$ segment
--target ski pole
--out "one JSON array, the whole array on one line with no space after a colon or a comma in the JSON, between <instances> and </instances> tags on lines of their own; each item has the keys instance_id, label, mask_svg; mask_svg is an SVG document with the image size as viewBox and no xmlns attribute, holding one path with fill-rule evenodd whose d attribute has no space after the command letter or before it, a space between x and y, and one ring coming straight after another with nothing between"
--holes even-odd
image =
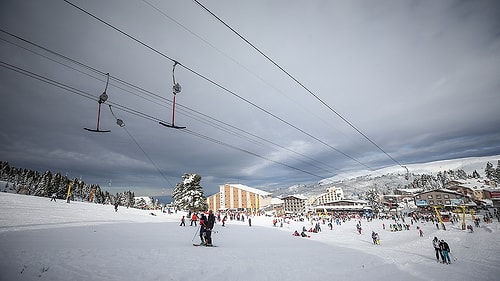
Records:
<instances>
[{"instance_id":1,"label":"ski pole","mask_svg":"<svg viewBox=\"0 0 500 281\"><path fill-rule=\"evenodd\" d=\"M193 237L192 241L194 241L194 240L198 233L201 227L201 224L197 229L197 231L196 231L194 236Z\"/></svg>"}]
</instances>

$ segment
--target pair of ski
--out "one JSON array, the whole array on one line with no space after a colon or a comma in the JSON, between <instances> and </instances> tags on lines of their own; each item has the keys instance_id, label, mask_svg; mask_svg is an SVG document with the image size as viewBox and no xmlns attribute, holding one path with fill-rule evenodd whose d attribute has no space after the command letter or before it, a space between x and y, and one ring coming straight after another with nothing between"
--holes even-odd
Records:
<instances>
[{"instance_id":1,"label":"pair of ski","mask_svg":"<svg viewBox=\"0 0 500 281\"><path fill-rule=\"evenodd\" d=\"M193 243L193 246L198 246L213 247L218 247L214 245L208 245L208 246L205 244L201 243L199 244Z\"/></svg>"}]
</instances>

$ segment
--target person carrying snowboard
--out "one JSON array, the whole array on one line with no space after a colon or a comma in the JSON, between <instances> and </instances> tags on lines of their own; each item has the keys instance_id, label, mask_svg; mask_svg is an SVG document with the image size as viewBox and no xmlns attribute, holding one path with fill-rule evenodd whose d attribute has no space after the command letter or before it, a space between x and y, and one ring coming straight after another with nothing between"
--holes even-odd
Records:
<instances>
[{"instance_id":1,"label":"person carrying snowboard","mask_svg":"<svg viewBox=\"0 0 500 281\"><path fill-rule=\"evenodd\" d=\"M215 217L212 211L213 210L210 210L208 216L206 223L206 246L213 246L212 242L212 238L211 236L212 232L215 222Z\"/></svg>"}]
</instances>

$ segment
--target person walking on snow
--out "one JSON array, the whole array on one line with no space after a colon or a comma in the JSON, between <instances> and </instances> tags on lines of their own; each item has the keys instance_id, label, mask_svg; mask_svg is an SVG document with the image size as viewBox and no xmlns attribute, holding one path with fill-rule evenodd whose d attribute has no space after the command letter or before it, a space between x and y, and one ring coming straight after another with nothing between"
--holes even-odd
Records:
<instances>
[{"instance_id":1,"label":"person walking on snow","mask_svg":"<svg viewBox=\"0 0 500 281\"><path fill-rule=\"evenodd\" d=\"M185 216L183 215L181 219L180 227L181 226L185 226Z\"/></svg>"},{"instance_id":2,"label":"person walking on snow","mask_svg":"<svg viewBox=\"0 0 500 281\"><path fill-rule=\"evenodd\" d=\"M450 249L448 243L443 240L441 240L439 245L442 253L443 263L450 264L451 262L449 255Z\"/></svg>"},{"instance_id":3,"label":"person walking on snow","mask_svg":"<svg viewBox=\"0 0 500 281\"><path fill-rule=\"evenodd\" d=\"M212 211L213 210L210 210L208 216L206 224L206 246L213 246L212 241L212 235L211 237L212 232L215 222L215 217Z\"/></svg>"},{"instance_id":4,"label":"person walking on snow","mask_svg":"<svg viewBox=\"0 0 500 281\"><path fill-rule=\"evenodd\" d=\"M435 250L436 259L439 264L440 261L440 256L442 261L443 259L444 261L442 253L440 249L440 242L438 238L436 237L433 238L432 244Z\"/></svg>"},{"instance_id":5,"label":"person walking on snow","mask_svg":"<svg viewBox=\"0 0 500 281\"><path fill-rule=\"evenodd\" d=\"M373 231L372 230L372 235L371 235L373 242L374 246L377 242L377 234Z\"/></svg>"}]
</instances>

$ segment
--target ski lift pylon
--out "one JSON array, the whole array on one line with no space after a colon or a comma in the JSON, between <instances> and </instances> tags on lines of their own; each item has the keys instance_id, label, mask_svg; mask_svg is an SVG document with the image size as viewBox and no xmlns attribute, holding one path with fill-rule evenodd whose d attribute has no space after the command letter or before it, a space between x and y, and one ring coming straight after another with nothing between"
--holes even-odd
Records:
<instances>
[{"instance_id":1,"label":"ski lift pylon","mask_svg":"<svg viewBox=\"0 0 500 281\"><path fill-rule=\"evenodd\" d=\"M98 105L98 109L97 122L96 129L84 128L86 130L92 132L96 132L103 133L110 132L110 130L101 130L99 126L100 126L100 120L101 104L106 102L108 98L108 97L107 93L106 93L109 82L109 73L107 73L107 80L104 92L99 96Z\"/></svg>"},{"instance_id":2,"label":"ski lift pylon","mask_svg":"<svg viewBox=\"0 0 500 281\"><path fill-rule=\"evenodd\" d=\"M181 91L181 85L175 81L175 68L177 64L180 64L176 61L174 61L173 69L172 72L173 84L172 91L173 95L172 114L171 124L166 123L160 121L159 124L160 124L167 127L177 129L183 129L187 127L185 126L176 126L174 121L175 119L175 110L176 98L176 94L180 93Z\"/></svg>"}]
</instances>

